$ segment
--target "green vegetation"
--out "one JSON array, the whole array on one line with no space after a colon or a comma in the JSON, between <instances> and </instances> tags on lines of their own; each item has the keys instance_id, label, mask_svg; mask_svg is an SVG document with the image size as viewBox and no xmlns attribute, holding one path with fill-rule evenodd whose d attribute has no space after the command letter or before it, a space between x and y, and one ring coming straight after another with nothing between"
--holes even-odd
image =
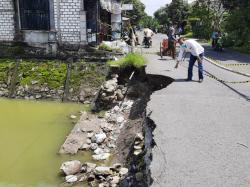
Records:
<instances>
[{"instance_id":1,"label":"green vegetation","mask_svg":"<svg viewBox=\"0 0 250 187\"><path fill-rule=\"evenodd\" d=\"M100 50L102 50L110 52L118 52L122 53L122 50L118 48L112 48L109 46L103 43L99 45L98 48Z\"/></svg>"},{"instance_id":2,"label":"green vegetation","mask_svg":"<svg viewBox=\"0 0 250 187\"><path fill-rule=\"evenodd\" d=\"M139 0L122 0L122 3L125 4L133 4L134 9L130 11L127 11L126 13L126 17L132 18L131 19L131 24L134 25L139 25L140 22L142 18L146 16L145 9L145 5Z\"/></svg>"},{"instance_id":3,"label":"green vegetation","mask_svg":"<svg viewBox=\"0 0 250 187\"><path fill-rule=\"evenodd\" d=\"M164 7L162 7L154 13L154 15L156 19L159 23L160 25L164 25L165 28L170 25L173 24L173 25L182 26L184 27L187 23L188 13L189 7L187 3L185 1L181 0L173 0L170 4L166 4Z\"/></svg>"},{"instance_id":4,"label":"green vegetation","mask_svg":"<svg viewBox=\"0 0 250 187\"><path fill-rule=\"evenodd\" d=\"M223 35L223 46L228 47L244 52L250 53L250 0L219 0L215 1L209 0L197 0L189 5L181 0L174 0L169 4L168 4L156 11L154 15L158 22L166 28L172 23L177 26L183 26L185 33L187 37L191 37L191 31L194 38L209 40L211 37L213 31L220 31Z\"/></svg>"},{"instance_id":5,"label":"green vegetation","mask_svg":"<svg viewBox=\"0 0 250 187\"><path fill-rule=\"evenodd\" d=\"M79 91L83 84L85 86L83 87L95 88L99 88L105 80L106 76L106 66L105 66L101 64L88 63L81 61L83 62L74 63L72 68L70 82L70 88L73 88L74 92L76 93L80 92Z\"/></svg>"},{"instance_id":6,"label":"green vegetation","mask_svg":"<svg viewBox=\"0 0 250 187\"><path fill-rule=\"evenodd\" d=\"M224 5L228 12L228 16L226 17L224 25L224 29L227 34L224 40L225 40L225 45L229 47L233 47L233 48L242 52L250 53L250 13L249 15L250 9L250 1L244 0L242 1L230 0L224 2Z\"/></svg>"},{"instance_id":7,"label":"green vegetation","mask_svg":"<svg viewBox=\"0 0 250 187\"><path fill-rule=\"evenodd\" d=\"M31 85L33 80L34 81L38 81L37 85L42 85L47 82L48 87L55 89L59 88L60 86L64 85L64 80L65 82L67 68L66 64L59 61L47 61L37 62L39 61L26 60L21 63L19 67L18 76L18 80L19 84L23 86L26 85Z\"/></svg>"},{"instance_id":8,"label":"green vegetation","mask_svg":"<svg viewBox=\"0 0 250 187\"><path fill-rule=\"evenodd\" d=\"M98 49L101 50L112 52L114 50L112 48L107 45L103 43L99 45Z\"/></svg>"},{"instance_id":9,"label":"green vegetation","mask_svg":"<svg viewBox=\"0 0 250 187\"><path fill-rule=\"evenodd\" d=\"M122 58L116 61L110 61L109 60L108 65L113 66L117 66L121 68L131 67L140 68L146 65L147 62L146 61L140 54L134 53L129 53L129 54Z\"/></svg>"},{"instance_id":10,"label":"green vegetation","mask_svg":"<svg viewBox=\"0 0 250 187\"><path fill-rule=\"evenodd\" d=\"M2 83L6 83L8 82L8 78L10 74L12 69L13 69L15 64L14 65L14 61L6 59L0 59L0 84Z\"/></svg>"},{"instance_id":11,"label":"green vegetation","mask_svg":"<svg viewBox=\"0 0 250 187\"><path fill-rule=\"evenodd\" d=\"M157 19L156 19L151 16L146 16L141 20L140 25L141 25L145 28L158 29L160 28L160 26Z\"/></svg>"}]
</instances>

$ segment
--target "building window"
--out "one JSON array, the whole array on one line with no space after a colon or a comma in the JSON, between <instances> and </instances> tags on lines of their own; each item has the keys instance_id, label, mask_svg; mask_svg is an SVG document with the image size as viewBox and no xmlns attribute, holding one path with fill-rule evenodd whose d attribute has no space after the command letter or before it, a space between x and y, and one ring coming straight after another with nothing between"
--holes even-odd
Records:
<instances>
[{"instance_id":1,"label":"building window","mask_svg":"<svg viewBox=\"0 0 250 187\"><path fill-rule=\"evenodd\" d=\"M49 5L49 0L19 0L20 15L21 27L22 30L50 30L50 18L49 9L50 3Z\"/></svg>"}]
</instances>

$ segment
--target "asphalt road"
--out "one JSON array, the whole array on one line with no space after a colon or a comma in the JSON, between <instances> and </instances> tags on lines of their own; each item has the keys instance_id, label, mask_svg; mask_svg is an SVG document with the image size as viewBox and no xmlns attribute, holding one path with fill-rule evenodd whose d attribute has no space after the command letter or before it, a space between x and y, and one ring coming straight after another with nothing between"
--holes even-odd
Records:
<instances>
[{"instance_id":1,"label":"asphalt road","mask_svg":"<svg viewBox=\"0 0 250 187\"><path fill-rule=\"evenodd\" d=\"M151 119L156 123L156 128L153 133L156 144L153 150L153 159L151 165L151 169L153 181L152 186L155 187L250 187L250 181L250 83L238 84L224 84L206 76L203 83L199 83L195 81L189 82L184 81L187 75L187 71L188 61L184 61L178 69L174 69L175 62L168 57L162 60L156 53L159 49L159 43L165 35L157 34L153 40L153 48L143 50L145 56L149 62L146 73L162 75L175 79L175 81L166 88L153 93L147 108L148 113L152 110ZM204 61L205 70L221 79L229 81L235 81L250 80L250 78L237 75L233 73L222 70ZM250 56L244 56L245 60L241 60L237 61L237 57L230 52L230 58L227 59L227 52L223 52L223 63L232 63L230 59L234 58L234 63L249 63ZM197 68L194 68L194 80L198 80ZM243 68L245 72L250 73L248 70Z\"/></svg>"}]
</instances>

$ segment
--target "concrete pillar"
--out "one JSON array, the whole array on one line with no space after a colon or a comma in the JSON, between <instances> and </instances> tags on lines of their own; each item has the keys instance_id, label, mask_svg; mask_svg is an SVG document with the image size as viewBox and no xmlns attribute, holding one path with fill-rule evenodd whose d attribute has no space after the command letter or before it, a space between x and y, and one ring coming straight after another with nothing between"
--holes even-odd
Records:
<instances>
[{"instance_id":1,"label":"concrete pillar","mask_svg":"<svg viewBox=\"0 0 250 187\"><path fill-rule=\"evenodd\" d=\"M87 26L86 19L86 11L82 10L80 12L80 43L84 45L85 44L87 44L87 37L86 24Z\"/></svg>"}]
</instances>

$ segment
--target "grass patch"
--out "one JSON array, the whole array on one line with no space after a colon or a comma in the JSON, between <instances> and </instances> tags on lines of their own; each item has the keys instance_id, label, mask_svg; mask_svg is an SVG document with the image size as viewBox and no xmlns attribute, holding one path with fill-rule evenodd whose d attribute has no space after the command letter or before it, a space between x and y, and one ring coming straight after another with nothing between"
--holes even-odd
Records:
<instances>
[{"instance_id":1,"label":"grass patch","mask_svg":"<svg viewBox=\"0 0 250 187\"><path fill-rule=\"evenodd\" d=\"M33 81L38 81L37 85L42 85L47 82L48 87L51 88L56 89L64 85L64 83L66 76L67 67L65 63L62 63L58 61L43 61L41 62L29 60L24 60L20 65L18 73L18 80L19 84L23 86L26 85L31 85L32 80Z\"/></svg>"},{"instance_id":2,"label":"grass patch","mask_svg":"<svg viewBox=\"0 0 250 187\"><path fill-rule=\"evenodd\" d=\"M103 43L99 45L98 49L101 50L111 52L115 52L122 53L122 50L119 48L112 48L109 46Z\"/></svg>"},{"instance_id":3,"label":"grass patch","mask_svg":"<svg viewBox=\"0 0 250 187\"><path fill-rule=\"evenodd\" d=\"M112 48L107 45L103 43L99 45L98 49L101 50L112 52L114 50Z\"/></svg>"},{"instance_id":4,"label":"grass patch","mask_svg":"<svg viewBox=\"0 0 250 187\"><path fill-rule=\"evenodd\" d=\"M0 59L0 84L5 83L5 85L8 81L8 78L11 73L11 72L15 65L15 62L13 60L5 59Z\"/></svg>"},{"instance_id":5,"label":"grass patch","mask_svg":"<svg viewBox=\"0 0 250 187\"><path fill-rule=\"evenodd\" d=\"M78 93L80 88L84 85L85 87L94 88L99 88L105 80L107 69L106 71L106 66L102 64L87 63L83 61L82 62L74 63L72 68L70 82L70 88L73 88L75 93Z\"/></svg>"},{"instance_id":6,"label":"grass patch","mask_svg":"<svg viewBox=\"0 0 250 187\"><path fill-rule=\"evenodd\" d=\"M117 66L121 68L131 67L140 68L146 65L147 63L143 56L139 54L135 53L129 53L129 54L122 58L116 61L108 61L108 65L111 66Z\"/></svg>"}]
</instances>

